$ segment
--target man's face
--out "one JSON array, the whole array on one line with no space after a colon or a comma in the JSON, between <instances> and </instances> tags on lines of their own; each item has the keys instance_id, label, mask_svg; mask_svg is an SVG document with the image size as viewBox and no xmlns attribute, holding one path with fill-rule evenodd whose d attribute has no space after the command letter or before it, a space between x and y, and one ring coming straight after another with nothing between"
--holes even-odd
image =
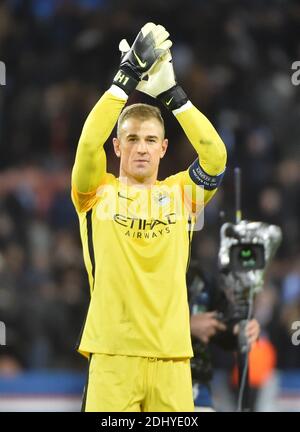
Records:
<instances>
[{"instance_id":1,"label":"man's face","mask_svg":"<svg viewBox=\"0 0 300 432\"><path fill-rule=\"evenodd\" d=\"M156 181L159 163L166 151L168 143L168 139L164 139L164 134L162 126L157 119L153 118L146 120L142 120L132 117L125 120L122 124L119 133L119 138L114 138L113 141L115 153L120 159L120 177L127 177L129 181L136 181L139 183L153 183Z\"/></svg>"}]
</instances>

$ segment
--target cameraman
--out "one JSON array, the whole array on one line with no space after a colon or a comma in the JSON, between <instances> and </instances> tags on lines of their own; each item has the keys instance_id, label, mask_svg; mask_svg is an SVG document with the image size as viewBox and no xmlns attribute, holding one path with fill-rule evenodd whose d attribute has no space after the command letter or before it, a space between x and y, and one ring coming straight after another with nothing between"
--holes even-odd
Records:
<instances>
[{"instance_id":1,"label":"cameraman","mask_svg":"<svg viewBox=\"0 0 300 432\"><path fill-rule=\"evenodd\" d=\"M232 306L227 299L223 290L219 289L216 283L208 280L208 279L199 268L198 262L191 261L188 277L189 301L191 313L191 318L190 320L194 357L191 362L193 385L195 407L196 411L213 411L213 405L210 386L213 373L209 348L208 344L212 342L224 349L233 351L237 349L238 345L239 323L230 319L230 311ZM258 338L260 330L260 326L256 319L251 319L246 328L246 334L250 347Z\"/></svg>"}]
</instances>

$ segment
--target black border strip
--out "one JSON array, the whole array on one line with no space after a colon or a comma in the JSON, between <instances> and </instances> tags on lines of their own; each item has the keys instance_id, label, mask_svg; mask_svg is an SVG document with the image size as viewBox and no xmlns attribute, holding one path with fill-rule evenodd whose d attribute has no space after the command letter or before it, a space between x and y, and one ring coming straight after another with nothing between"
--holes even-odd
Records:
<instances>
[{"instance_id":1,"label":"black border strip","mask_svg":"<svg viewBox=\"0 0 300 432\"><path fill-rule=\"evenodd\" d=\"M88 246L89 254L92 266L93 286L92 288L94 288L95 278L95 257L94 253L93 236L92 216L93 209L91 209L87 212L86 216L87 224L87 228Z\"/></svg>"},{"instance_id":2,"label":"black border strip","mask_svg":"<svg viewBox=\"0 0 300 432\"><path fill-rule=\"evenodd\" d=\"M87 372L86 384L85 384L83 396L81 408L81 412L85 412L86 406L87 393L88 391L89 380L90 366L92 357L92 353L90 353Z\"/></svg>"},{"instance_id":3,"label":"black border strip","mask_svg":"<svg viewBox=\"0 0 300 432\"><path fill-rule=\"evenodd\" d=\"M94 253L93 236L92 215L92 213L93 209L90 209L86 214L87 231L88 247L89 254L92 267L93 286L91 287L91 291L93 291L95 282L95 257ZM76 349L78 350L80 345L87 318L88 312L89 311L87 311L84 322L81 328L76 345Z\"/></svg>"},{"instance_id":4,"label":"black border strip","mask_svg":"<svg viewBox=\"0 0 300 432\"><path fill-rule=\"evenodd\" d=\"M188 232L189 246L188 261L187 259L186 273L187 273L189 268L191 256L192 238L192 218L189 214L188 223Z\"/></svg>"}]
</instances>

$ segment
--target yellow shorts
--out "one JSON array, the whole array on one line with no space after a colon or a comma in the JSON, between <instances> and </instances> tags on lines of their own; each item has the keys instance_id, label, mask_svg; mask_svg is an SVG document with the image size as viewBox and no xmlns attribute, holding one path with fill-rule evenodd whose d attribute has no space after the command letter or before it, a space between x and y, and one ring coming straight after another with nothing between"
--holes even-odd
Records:
<instances>
[{"instance_id":1,"label":"yellow shorts","mask_svg":"<svg viewBox=\"0 0 300 432\"><path fill-rule=\"evenodd\" d=\"M87 382L84 393L82 411L105 412L193 412L194 408L190 363L190 359L164 359L141 357L100 354L91 354Z\"/></svg>"}]
</instances>

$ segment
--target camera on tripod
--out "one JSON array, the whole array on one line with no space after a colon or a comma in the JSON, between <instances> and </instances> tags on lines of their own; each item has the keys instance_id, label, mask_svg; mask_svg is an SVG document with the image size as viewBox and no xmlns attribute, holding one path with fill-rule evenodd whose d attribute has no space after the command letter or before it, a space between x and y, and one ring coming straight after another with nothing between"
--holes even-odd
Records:
<instances>
[{"instance_id":1,"label":"camera on tripod","mask_svg":"<svg viewBox=\"0 0 300 432\"><path fill-rule=\"evenodd\" d=\"M249 304L251 297L263 288L265 272L279 245L282 237L281 229L277 226L261 222L255 222L242 220L237 223L226 223L222 225L220 235L220 246L218 259L219 263L220 277L220 286L225 292L230 304L230 308L224 320L237 322L248 318Z\"/></svg>"}]
</instances>

